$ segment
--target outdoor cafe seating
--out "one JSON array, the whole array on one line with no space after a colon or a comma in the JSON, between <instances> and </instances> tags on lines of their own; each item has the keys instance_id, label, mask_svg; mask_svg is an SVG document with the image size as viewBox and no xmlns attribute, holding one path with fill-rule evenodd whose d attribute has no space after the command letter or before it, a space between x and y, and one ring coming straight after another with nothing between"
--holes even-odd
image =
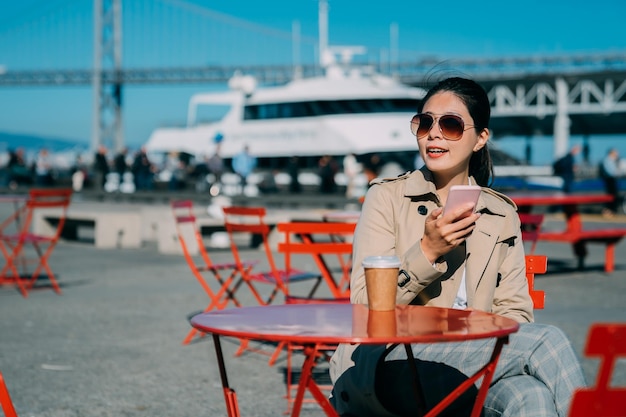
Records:
<instances>
[{"instance_id":1,"label":"outdoor cafe seating","mask_svg":"<svg viewBox=\"0 0 626 417\"><path fill-rule=\"evenodd\" d=\"M267 305L272 303L278 294L284 295L289 294L288 288L290 284L312 281L313 283L308 292L308 297L312 297L321 283L322 277L321 273L317 271L313 272L305 271L295 268L280 268L275 260L274 255L269 239L272 228L266 221L266 208L260 207L227 206L223 208L225 228L229 236L231 251L238 270L242 277L245 286L247 286L259 305ZM265 270L250 269L245 268L243 250L251 247L251 241L259 240L265 255L264 261L269 267ZM258 284L268 285L271 289L269 295L265 295L257 288Z\"/></svg>"},{"instance_id":2,"label":"outdoor cafe seating","mask_svg":"<svg viewBox=\"0 0 626 417\"><path fill-rule=\"evenodd\" d=\"M293 296L289 293L285 298L285 304L328 303L349 303L349 284L351 268L352 240L356 223L342 222L310 221L312 222L283 222L276 226L282 237L277 250L284 255L286 269L291 269L295 257L308 257L308 261L313 260L318 271L321 272L331 296L326 298ZM278 345L271 359L275 361L283 347L287 350L287 360L285 370L285 382L287 390L288 411L293 404L294 397L292 391L297 387L300 376L293 371L292 358L294 352L301 351L304 347L298 344L283 342ZM314 372L314 381L320 388L328 391L330 387L326 368L318 372ZM320 359L327 361L337 346L332 344L319 345ZM326 257L332 257L332 264Z\"/></svg>"},{"instance_id":3,"label":"outdoor cafe seating","mask_svg":"<svg viewBox=\"0 0 626 417\"><path fill-rule=\"evenodd\" d=\"M170 204L175 221L177 237L180 243L183 254L192 273L207 295L210 301L204 312L210 311L214 309L221 310L231 304L237 307L242 306L235 294L236 289L241 285L243 279L238 267L247 273L256 265L257 261L243 261L240 265L234 262L228 262L214 263L211 258L206 248L198 225L193 202L189 200L174 200ZM192 328L184 339L182 344L189 344L197 333L197 329ZM216 291L211 287L211 281L217 281L220 288ZM195 247L200 256L192 256L191 246Z\"/></svg>"},{"instance_id":4,"label":"outdoor cafe seating","mask_svg":"<svg viewBox=\"0 0 626 417\"><path fill-rule=\"evenodd\" d=\"M280 268L274 257L274 253L269 240L272 228L266 221L266 209L262 207L226 206L223 210L225 227L229 237L230 245L236 268L242 279L242 284L230 288L233 293L243 287L247 287L259 305L268 305L274 302L278 295L285 296L289 294L289 285L294 283L313 282L307 293L307 297L313 297L322 280L322 275L317 271L310 272L294 268ZM253 241L259 243L265 256L264 260L256 259L252 260L244 259L244 251L254 245ZM248 340L243 340L235 356L241 355L246 350L259 351L250 347ZM246 267L246 262L262 262L269 267L263 270ZM269 288L269 295L258 286L263 285ZM269 364L273 365L275 358L275 354L271 354Z\"/></svg>"},{"instance_id":5,"label":"outdoor cafe seating","mask_svg":"<svg viewBox=\"0 0 626 417\"><path fill-rule=\"evenodd\" d=\"M45 273L50 284L56 293L61 294L61 289L49 263L50 258L57 244L64 226L73 191L69 189L42 189L32 188L24 199L20 199L16 209L9 217L0 224L0 249L6 262L0 272L0 284L16 284L24 298L28 297L28 293L34 288L37 281ZM58 220L50 233L36 233L33 229L38 217L52 211L56 213ZM29 273L29 265L35 265L33 270Z\"/></svg>"}]
</instances>

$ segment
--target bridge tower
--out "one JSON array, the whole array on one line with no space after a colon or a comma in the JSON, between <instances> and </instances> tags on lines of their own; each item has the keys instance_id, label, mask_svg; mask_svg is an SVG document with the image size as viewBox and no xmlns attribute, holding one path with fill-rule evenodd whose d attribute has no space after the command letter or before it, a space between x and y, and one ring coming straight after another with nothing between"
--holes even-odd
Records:
<instances>
[{"instance_id":1,"label":"bridge tower","mask_svg":"<svg viewBox=\"0 0 626 417\"><path fill-rule=\"evenodd\" d=\"M94 61L92 83L93 96L92 147L94 151L101 145L117 151L124 147L122 115L122 51L121 0L94 0Z\"/></svg>"}]
</instances>

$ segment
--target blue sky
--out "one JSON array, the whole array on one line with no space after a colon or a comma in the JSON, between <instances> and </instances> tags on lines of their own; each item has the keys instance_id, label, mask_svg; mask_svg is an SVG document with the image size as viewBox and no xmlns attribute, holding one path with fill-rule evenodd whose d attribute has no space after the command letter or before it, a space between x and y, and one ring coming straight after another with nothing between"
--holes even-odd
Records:
<instances>
[{"instance_id":1,"label":"blue sky","mask_svg":"<svg viewBox=\"0 0 626 417\"><path fill-rule=\"evenodd\" d=\"M420 2L405 0L390 0L375 2L359 2L344 0L329 0L329 42L338 45L365 45L372 55L382 57L390 48L390 25L398 26L398 47L401 56L451 58L584 54L626 51L626 0L568 1L546 1L528 0L511 2L491 1L474 2L451 0L444 2ZM124 4L124 64L128 66L181 66L205 63L231 64L241 59L257 62L269 59L289 64L291 59L290 34L294 21L299 21L303 40L302 54L307 53L318 34L318 0L239 0L235 1L183 0L127 0ZM89 68L93 60L92 43L92 2L88 0L23 0L0 2L0 64L9 69ZM92 95L90 87L0 87L0 132L23 133L76 140L90 144ZM126 142L133 148L148 139L150 132L159 126L184 123L188 98L195 92L222 87L214 86L150 86L126 86L124 97L124 122ZM203 51L220 44L226 45L227 50ZM274 57L268 50L281 54Z\"/></svg>"}]
</instances>

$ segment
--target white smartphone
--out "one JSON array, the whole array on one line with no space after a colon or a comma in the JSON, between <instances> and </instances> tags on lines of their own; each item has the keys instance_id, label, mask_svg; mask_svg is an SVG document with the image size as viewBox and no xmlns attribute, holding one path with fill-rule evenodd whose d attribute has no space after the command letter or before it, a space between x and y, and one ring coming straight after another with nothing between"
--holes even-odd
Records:
<instances>
[{"instance_id":1,"label":"white smartphone","mask_svg":"<svg viewBox=\"0 0 626 417\"><path fill-rule=\"evenodd\" d=\"M477 185L454 185L450 188L446 203L443 211L443 215L447 214L446 213L454 210L461 205L468 202L473 202L476 207L476 205L481 191L481 187Z\"/></svg>"}]
</instances>

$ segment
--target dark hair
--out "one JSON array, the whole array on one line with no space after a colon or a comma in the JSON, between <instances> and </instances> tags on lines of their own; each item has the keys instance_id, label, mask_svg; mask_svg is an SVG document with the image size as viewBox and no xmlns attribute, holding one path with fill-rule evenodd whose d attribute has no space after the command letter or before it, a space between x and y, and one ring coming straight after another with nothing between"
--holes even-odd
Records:
<instances>
[{"instance_id":1,"label":"dark hair","mask_svg":"<svg viewBox=\"0 0 626 417\"><path fill-rule=\"evenodd\" d=\"M442 92L450 92L457 96L466 106L470 115L473 119L476 132L480 132L484 129L489 127L490 115L491 108L487 94L483 87L474 81L466 78L456 77L451 77L443 80L431 87L425 96L418 104L418 113L422 113L423 105L433 96ZM490 154L486 143L483 148L473 154L470 160L469 167L469 174L474 177L477 183L482 186L490 186L491 180L493 176L493 167Z\"/></svg>"}]
</instances>

